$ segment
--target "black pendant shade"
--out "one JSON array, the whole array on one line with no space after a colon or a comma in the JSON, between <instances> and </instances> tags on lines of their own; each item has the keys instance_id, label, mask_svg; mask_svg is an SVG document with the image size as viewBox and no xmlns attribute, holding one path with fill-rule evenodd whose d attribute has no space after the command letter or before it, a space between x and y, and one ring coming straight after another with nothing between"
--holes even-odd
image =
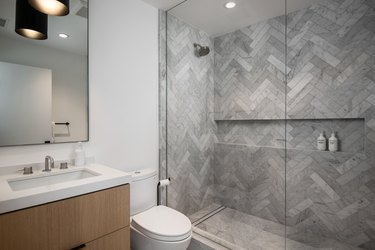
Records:
<instances>
[{"instance_id":1,"label":"black pendant shade","mask_svg":"<svg viewBox=\"0 0 375 250\"><path fill-rule=\"evenodd\" d=\"M20 35L29 38L37 40L43 40L47 39L48 21L48 16L45 14L38 11L31 6L29 4L27 0L16 0L16 20L15 31Z\"/></svg>"},{"instance_id":2,"label":"black pendant shade","mask_svg":"<svg viewBox=\"0 0 375 250\"><path fill-rule=\"evenodd\" d=\"M69 14L69 4L70 4L69 0L28 0L29 4L35 8L37 10L48 15L57 16L64 16Z\"/></svg>"}]
</instances>

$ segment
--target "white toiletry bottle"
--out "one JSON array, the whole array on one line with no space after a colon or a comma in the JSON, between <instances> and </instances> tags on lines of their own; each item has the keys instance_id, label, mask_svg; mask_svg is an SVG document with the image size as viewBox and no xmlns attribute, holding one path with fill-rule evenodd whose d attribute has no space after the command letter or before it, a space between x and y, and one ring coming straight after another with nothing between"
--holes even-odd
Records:
<instances>
[{"instance_id":1,"label":"white toiletry bottle","mask_svg":"<svg viewBox=\"0 0 375 250\"><path fill-rule=\"evenodd\" d=\"M77 146L76 144L75 153L75 166L83 166L85 163L85 152L83 148L82 142L78 142Z\"/></svg>"},{"instance_id":2,"label":"white toiletry bottle","mask_svg":"<svg viewBox=\"0 0 375 250\"><path fill-rule=\"evenodd\" d=\"M335 152L338 151L338 140L335 136L335 132L332 132L331 137L329 139L329 151Z\"/></svg>"},{"instance_id":3,"label":"white toiletry bottle","mask_svg":"<svg viewBox=\"0 0 375 250\"><path fill-rule=\"evenodd\" d=\"M326 139L323 134L324 133L320 133L320 135L317 140L317 149L321 151L325 151L327 147L327 144Z\"/></svg>"}]
</instances>

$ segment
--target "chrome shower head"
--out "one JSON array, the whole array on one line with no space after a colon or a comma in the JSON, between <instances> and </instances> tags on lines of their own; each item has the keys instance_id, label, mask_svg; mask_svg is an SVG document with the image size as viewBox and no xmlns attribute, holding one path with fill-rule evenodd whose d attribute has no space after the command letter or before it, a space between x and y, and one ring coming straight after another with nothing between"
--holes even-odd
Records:
<instances>
[{"instance_id":1,"label":"chrome shower head","mask_svg":"<svg viewBox=\"0 0 375 250\"><path fill-rule=\"evenodd\" d=\"M207 46L202 46L196 43L194 43L195 53L196 56L199 57L205 56L209 54L210 50L211 49Z\"/></svg>"}]
</instances>

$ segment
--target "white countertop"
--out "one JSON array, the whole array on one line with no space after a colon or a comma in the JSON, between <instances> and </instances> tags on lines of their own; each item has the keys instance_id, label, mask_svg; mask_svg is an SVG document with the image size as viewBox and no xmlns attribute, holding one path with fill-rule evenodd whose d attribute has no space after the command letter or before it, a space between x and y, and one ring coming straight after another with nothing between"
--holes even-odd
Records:
<instances>
[{"instance_id":1,"label":"white countertop","mask_svg":"<svg viewBox=\"0 0 375 250\"><path fill-rule=\"evenodd\" d=\"M131 174L115 169L98 164L89 164L81 167L72 166L67 169L61 170L58 168L54 168L51 172L47 173L40 170L34 170L34 173L30 175L25 175L21 172L0 175L0 214L50 202L72 197L97 191L129 183L131 182ZM12 190L8 183L8 180L30 178L47 176L56 173L65 173L77 171L78 170L86 169L100 174L101 175L83 179L68 181L61 183L52 184L15 191Z\"/></svg>"}]
</instances>

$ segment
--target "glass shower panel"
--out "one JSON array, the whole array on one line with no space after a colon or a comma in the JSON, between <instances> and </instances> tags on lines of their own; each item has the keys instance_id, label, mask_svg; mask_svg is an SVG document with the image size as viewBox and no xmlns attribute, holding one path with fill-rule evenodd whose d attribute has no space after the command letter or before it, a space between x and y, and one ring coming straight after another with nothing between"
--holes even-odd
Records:
<instances>
[{"instance_id":1,"label":"glass shower panel","mask_svg":"<svg viewBox=\"0 0 375 250\"><path fill-rule=\"evenodd\" d=\"M213 118L214 104L214 85L213 76L214 52L199 57L196 44L202 47L206 46L213 50L213 40L207 33L200 29L194 27L187 22L168 12L166 18L167 28L167 134L167 167L168 175L172 179L171 184L168 188L168 206L176 209L187 215L191 215L210 204L210 188L213 181L213 171L212 167L215 135L215 123ZM184 4L181 4L176 9L184 9Z\"/></svg>"},{"instance_id":2,"label":"glass shower panel","mask_svg":"<svg viewBox=\"0 0 375 250\"><path fill-rule=\"evenodd\" d=\"M267 0L235 1L238 5L233 9L226 9L224 0L188 0L165 13L161 13L162 23L165 23L165 37L160 40L166 51L165 62L166 75L161 91L161 101L166 110L161 115L161 120L165 120L165 138L162 142L161 152L165 152L165 158L161 157L161 177L171 177L171 183L163 202L187 215L193 223L193 231L198 234L230 249L285 249L285 198L286 88L286 27L285 2L278 0Z\"/></svg>"},{"instance_id":3,"label":"glass shower panel","mask_svg":"<svg viewBox=\"0 0 375 250\"><path fill-rule=\"evenodd\" d=\"M375 130L375 23L375 0L320 0L316 1L288 0L287 31L287 128L286 205L287 249L301 249L291 244L290 240L301 242L313 249L375 249ZM323 147L318 150L317 140L322 132L327 141L322 143ZM337 152L335 149L332 134L338 139ZM307 3L304 8L299 7Z\"/></svg>"}]
</instances>

